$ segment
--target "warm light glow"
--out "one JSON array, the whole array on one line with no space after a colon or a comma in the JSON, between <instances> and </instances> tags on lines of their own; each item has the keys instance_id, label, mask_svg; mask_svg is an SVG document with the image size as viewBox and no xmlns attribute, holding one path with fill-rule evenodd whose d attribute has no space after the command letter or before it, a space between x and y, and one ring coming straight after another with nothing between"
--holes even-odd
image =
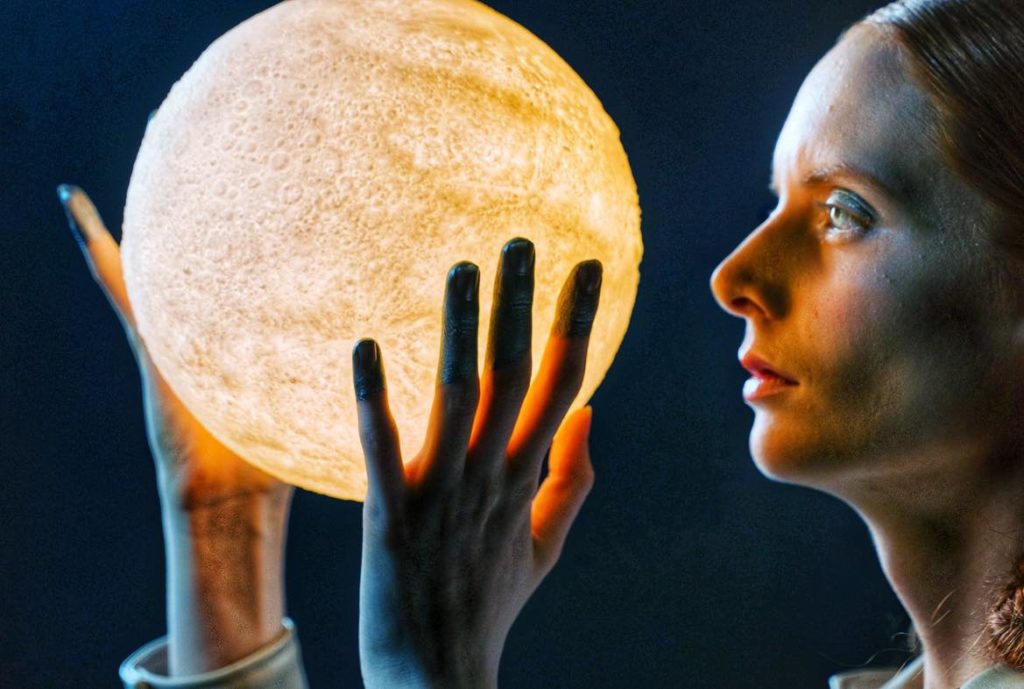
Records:
<instances>
[{"instance_id":1,"label":"warm light glow","mask_svg":"<svg viewBox=\"0 0 1024 689\"><path fill-rule=\"evenodd\" d=\"M125 280L140 332L156 365L181 399L218 439L250 462L290 483L332 496L361 500L366 488L350 369L351 348L360 337L377 338L384 353L391 403L407 461L419 450L426 428L439 353L442 297L447 269L458 260L473 260L481 269L480 363L483 359L493 282L501 247L512 236L526 236L537 245L533 348L535 372L548 335L561 285L576 262L595 257L605 264L601 303L594 328L585 382L574 409L586 403L606 373L626 331L636 295L642 249L636 188L616 127L582 79L538 38L494 10L467 0L290 0L249 19L214 42L172 89L146 131L130 181L121 243Z\"/></svg>"}]
</instances>

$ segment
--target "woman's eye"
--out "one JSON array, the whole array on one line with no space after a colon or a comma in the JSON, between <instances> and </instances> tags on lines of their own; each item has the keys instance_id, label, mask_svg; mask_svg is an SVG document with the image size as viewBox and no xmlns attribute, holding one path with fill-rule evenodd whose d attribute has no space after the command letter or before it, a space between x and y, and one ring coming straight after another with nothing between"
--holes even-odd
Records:
<instances>
[{"instance_id":1,"label":"woman's eye","mask_svg":"<svg viewBox=\"0 0 1024 689\"><path fill-rule=\"evenodd\" d=\"M859 217L843 207L835 205L829 205L829 220L831 227L843 231L861 231L866 229L866 223Z\"/></svg>"},{"instance_id":2,"label":"woman's eye","mask_svg":"<svg viewBox=\"0 0 1024 689\"><path fill-rule=\"evenodd\" d=\"M828 212L828 221L827 234L842 239L854 239L864 234L872 227L874 220L873 212L859 209L860 204L859 199L852 194L843 190L837 190L824 205Z\"/></svg>"}]
</instances>

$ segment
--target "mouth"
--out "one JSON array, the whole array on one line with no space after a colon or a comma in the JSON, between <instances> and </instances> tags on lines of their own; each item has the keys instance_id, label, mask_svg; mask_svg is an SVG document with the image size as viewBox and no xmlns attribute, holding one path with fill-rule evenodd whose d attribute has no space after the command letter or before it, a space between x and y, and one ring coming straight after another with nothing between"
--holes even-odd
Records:
<instances>
[{"instance_id":1,"label":"mouth","mask_svg":"<svg viewBox=\"0 0 1024 689\"><path fill-rule=\"evenodd\" d=\"M787 374L774 367L763 359L749 352L740 356L740 364L753 375L745 382L743 388L743 396L746 401L751 402L789 390L799 385L797 381Z\"/></svg>"}]
</instances>

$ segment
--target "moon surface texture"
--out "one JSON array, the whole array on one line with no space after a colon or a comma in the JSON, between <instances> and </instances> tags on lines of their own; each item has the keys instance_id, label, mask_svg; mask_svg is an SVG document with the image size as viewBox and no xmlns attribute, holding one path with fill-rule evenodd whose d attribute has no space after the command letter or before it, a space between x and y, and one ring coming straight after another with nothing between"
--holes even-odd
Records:
<instances>
[{"instance_id":1,"label":"moon surface texture","mask_svg":"<svg viewBox=\"0 0 1024 689\"><path fill-rule=\"evenodd\" d=\"M122 252L125 280L141 337L173 391L212 434L246 460L288 483L343 499L363 500L367 486L352 383L351 351L358 338L374 337L382 347L391 403L406 462L419 451L425 435L439 358L445 274L453 264L466 259L481 267L480 366L484 360L493 284L502 245L515 236L529 237L537 246L533 344L535 374L555 315L556 298L574 263L596 257L604 263L603 293L591 341L586 378L574 409L586 403L604 376L625 334L634 304L642 252L637 191L616 126L580 77L542 41L503 15L471 0L288 0L250 18L217 39L173 86L146 130L132 173L125 206Z\"/></svg>"}]
</instances>

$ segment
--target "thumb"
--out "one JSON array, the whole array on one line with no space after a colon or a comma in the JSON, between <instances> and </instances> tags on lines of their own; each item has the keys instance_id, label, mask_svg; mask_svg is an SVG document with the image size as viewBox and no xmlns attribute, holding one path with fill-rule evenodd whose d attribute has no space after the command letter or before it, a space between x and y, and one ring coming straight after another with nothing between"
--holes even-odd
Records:
<instances>
[{"instance_id":1,"label":"thumb","mask_svg":"<svg viewBox=\"0 0 1024 689\"><path fill-rule=\"evenodd\" d=\"M82 189L72 185L59 185L58 195L66 213L69 225L79 242L91 273L106 295L112 306L127 329L134 328L134 319L123 278L119 246L110 234L91 200Z\"/></svg>"},{"instance_id":2,"label":"thumb","mask_svg":"<svg viewBox=\"0 0 1024 689\"><path fill-rule=\"evenodd\" d=\"M131 345L137 356L144 353L136 330L134 316L127 293L122 270L120 247L110 234L89 196L77 186L61 184L57 189L59 198L64 208L70 228L79 243L88 266L95 280L99 284L122 324Z\"/></svg>"},{"instance_id":3,"label":"thumb","mask_svg":"<svg viewBox=\"0 0 1024 689\"><path fill-rule=\"evenodd\" d=\"M589 433L592 417L592 408L587 406L570 415L554 437L549 456L549 472L536 495L531 508L531 528L534 539L534 550L540 578L546 575L558 560L570 528L593 485L594 475L589 449Z\"/></svg>"}]
</instances>

